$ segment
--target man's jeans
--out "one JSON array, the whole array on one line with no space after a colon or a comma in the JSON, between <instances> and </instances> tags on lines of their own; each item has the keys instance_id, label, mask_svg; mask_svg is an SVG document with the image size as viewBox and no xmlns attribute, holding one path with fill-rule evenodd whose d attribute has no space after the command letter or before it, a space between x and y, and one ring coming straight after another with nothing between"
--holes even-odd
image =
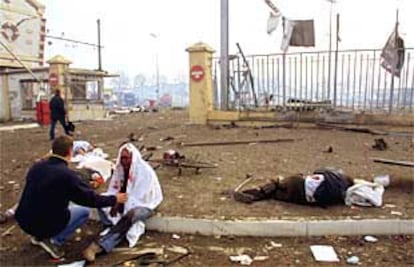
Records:
<instances>
[{"instance_id":1,"label":"man's jeans","mask_svg":"<svg viewBox=\"0 0 414 267\"><path fill-rule=\"evenodd\" d=\"M98 244L104 249L107 254L117 245L123 240L124 240L128 231L132 225L139 221L144 221L152 215L152 210L144 207L137 207L130 210L124 215L122 217L118 223L111 228L109 232L99 239ZM112 225L110 221L104 212L100 209L98 209L98 213L101 221L106 227Z\"/></svg>"},{"instance_id":2,"label":"man's jeans","mask_svg":"<svg viewBox=\"0 0 414 267\"><path fill-rule=\"evenodd\" d=\"M50 131L49 134L50 140L53 140L55 137L55 129L57 121L59 121L62 126L64 130L66 135L70 134L66 126L65 118L60 118L58 119L51 119Z\"/></svg>"},{"instance_id":3,"label":"man's jeans","mask_svg":"<svg viewBox=\"0 0 414 267\"><path fill-rule=\"evenodd\" d=\"M52 242L56 245L61 246L65 241L70 236L76 231L76 229L80 227L88 221L90 209L89 208L77 205L72 204L69 206L70 214L70 219L65 229L57 235L51 238Z\"/></svg>"}]
</instances>

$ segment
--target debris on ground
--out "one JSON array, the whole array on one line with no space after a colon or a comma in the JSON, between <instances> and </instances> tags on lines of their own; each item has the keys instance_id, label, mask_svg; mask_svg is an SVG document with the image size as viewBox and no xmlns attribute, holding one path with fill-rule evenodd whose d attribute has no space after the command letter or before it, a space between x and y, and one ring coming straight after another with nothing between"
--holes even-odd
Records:
<instances>
[{"instance_id":1,"label":"debris on ground","mask_svg":"<svg viewBox=\"0 0 414 267\"><path fill-rule=\"evenodd\" d=\"M225 141L209 142L205 142L185 143L180 143L180 145L184 147L203 146L219 146L230 145L251 144L263 144L272 143L289 142L293 142L296 140L294 139L290 139L285 138L281 139L268 139L250 140L230 141Z\"/></svg>"},{"instance_id":2,"label":"debris on ground","mask_svg":"<svg viewBox=\"0 0 414 267\"><path fill-rule=\"evenodd\" d=\"M333 153L333 147L332 146L328 146L326 150L323 151L326 153Z\"/></svg>"},{"instance_id":3,"label":"debris on ground","mask_svg":"<svg viewBox=\"0 0 414 267\"><path fill-rule=\"evenodd\" d=\"M375 139L375 144L371 147L377 150L383 151L387 149L388 147L388 146L384 139L382 138L378 138L380 139Z\"/></svg>"},{"instance_id":4,"label":"debris on ground","mask_svg":"<svg viewBox=\"0 0 414 267\"><path fill-rule=\"evenodd\" d=\"M181 238L178 234L172 234L172 239L176 239L177 240Z\"/></svg>"},{"instance_id":5,"label":"debris on ground","mask_svg":"<svg viewBox=\"0 0 414 267\"><path fill-rule=\"evenodd\" d=\"M56 267L81 267L85 266L86 262L87 261L83 260L81 261L76 261L71 263L65 264L61 264Z\"/></svg>"},{"instance_id":6,"label":"debris on ground","mask_svg":"<svg viewBox=\"0 0 414 267\"><path fill-rule=\"evenodd\" d=\"M328 245L311 245L310 248L313 255L316 261L327 262L338 262L340 261L333 247Z\"/></svg>"},{"instance_id":7,"label":"debris on ground","mask_svg":"<svg viewBox=\"0 0 414 267\"><path fill-rule=\"evenodd\" d=\"M351 265L358 265L359 263L359 257L355 256L350 256L352 257L347 258L347 263Z\"/></svg>"},{"instance_id":8,"label":"debris on ground","mask_svg":"<svg viewBox=\"0 0 414 267\"><path fill-rule=\"evenodd\" d=\"M392 165L396 165L410 167L414 167L414 162L404 161L400 161L388 159L380 158L372 157L374 158L371 158L374 162L388 164Z\"/></svg>"},{"instance_id":9,"label":"debris on ground","mask_svg":"<svg viewBox=\"0 0 414 267\"><path fill-rule=\"evenodd\" d=\"M253 261L251 257L249 255L243 254L244 255L232 256L229 257L232 262L237 262L241 264L242 265L247 266L251 265Z\"/></svg>"},{"instance_id":10,"label":"debris on ground","mask_svg":"<svg viewBox=\"0 0 414 267\"><path fill-rule=\"evenodd\" d=\"M377 238L373 236L367 235L368 236L364 236L364 239L366 242L373 243L377 242L378 240Z\"/></svg>"},{"instance_id":11,"label":"debris on ground","mask_svg":"<svg viewBox=\"0 0 414 267\"><path fill-rule=\"evenodd\" d=\"M16 225L13 225L10 227L0 235L2 236L0 237L4 237L8 235L11 235L12 231L16 228Z\"/></svg>"}]
</instances>

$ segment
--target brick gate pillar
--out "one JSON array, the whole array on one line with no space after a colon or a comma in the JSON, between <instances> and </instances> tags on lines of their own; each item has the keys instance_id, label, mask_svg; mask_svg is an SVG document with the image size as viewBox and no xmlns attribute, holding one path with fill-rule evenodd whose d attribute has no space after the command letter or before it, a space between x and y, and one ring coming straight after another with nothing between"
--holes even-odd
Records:
<instances>
[{"instance_id":1,"label":"brick gate pillar","mask_svg":"<svg viewBox=\"0 0 414 267\"><path fill-rule=\"evenodd\" d=\"M49 80L50 92L53 96L55 90L58 89L60 90L62 98L64 98L66 105L69 105L71 103L72 95L69 86L68 82L66 81L68 77L66 77L69 69L69 66L72 62L60 55L57 55L46 62L49 64ZM70 106L66 106L67 109Z\"/></svg>"},{"instance_id":2,"label":"brick gate pillar","mask_svg":"<svg viewBox=\"0 0 414 267\"><path fill-rule=\"evenodd\" d=\"M213 98L212 61L212 56L215 51L209 46L203 43L196 43L185 50L189 53L189 62L190 64L189 68L190 88L189 111L190 122L196 124L207 124L208 114L209 111L213 110L214 96Z\"/></svg>"}]
</instances>

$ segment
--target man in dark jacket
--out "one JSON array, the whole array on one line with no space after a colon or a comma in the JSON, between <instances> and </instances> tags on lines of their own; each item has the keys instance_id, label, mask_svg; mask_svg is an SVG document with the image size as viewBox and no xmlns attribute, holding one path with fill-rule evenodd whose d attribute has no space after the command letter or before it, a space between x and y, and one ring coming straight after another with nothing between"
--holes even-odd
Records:
<instances>
[{"instance_id":1,"label":"man in dark jacket","mask_svg":"<svg viewBox=\"0 0 414 267\"><path fill-rule=\"evenodd\" d=\"M73 141L71 137L67 136L60 136L53 141L52 148L52 154L49 158L36 163L30 168L26 177L26 184L15 214L15 218L20 227L27 233L32 236L31 242L35 245L39 245L49 253L54 258L62 258L64 253L61 248L65 240L87 221L89 214L89 209L83 206L99 208L114 206L119 203L125 203L127 199L127 195L122 193L115 195L103 196L95 193L95 191L79 178L77 174L68 168L68 161L71 155L73 146Z\"/></svg>"},{"instance_id":2,"label":"man in dark jacket","mask_svg":"<svg viewBox=\"0 0 414 267\"><path fill-rule=\"evenodd\" d=\"M241 192L234 192L234 197L237 202L250 203L261 200L272 199L299 204L306 204L317 205L323 207L330 205L344 203L347 188L353 185L353 180L339 171L331 169L320 169L313 172L313 174L307 176L300 174L290 176L283 179L272 180L271 182L257 188L248 189Z\"/></svg>"},{"instance_id":3,"label":"man in dark jacket","mask_svg":"<svg viewBox=\"0 0 414 267\"><path fill-rule=\"evenodd\" d=\"M70 135L66 125L66 112L64 102L60 95L60 91L58 88L55 92L55 94L52 98L49 103L50 113L51 123L50 127L50 131L49 135L51 141L55 138L55 128L57 121L59 121L67 135Z\"/></svg>"}]
</instances>

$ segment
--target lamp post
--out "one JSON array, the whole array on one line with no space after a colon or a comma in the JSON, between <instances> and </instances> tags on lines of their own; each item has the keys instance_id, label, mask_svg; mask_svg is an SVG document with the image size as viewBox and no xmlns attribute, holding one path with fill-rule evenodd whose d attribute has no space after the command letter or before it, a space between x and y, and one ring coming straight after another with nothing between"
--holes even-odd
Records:
<instances>
[{"instance_id":1,"label":"lamp post","mask_svg":"<svg viewBox=\"0 0 414 267\"><path fill-rule=\"evenodd\" d=\"M158 35L154 33L150 33L150 37L154 38L154 39L156 42L155 61L156 59L156 95L157 103L159 100L159 65L159 57L158 52L159 46L158 48L159 37Z\"/></svg>"}]
</instances>

